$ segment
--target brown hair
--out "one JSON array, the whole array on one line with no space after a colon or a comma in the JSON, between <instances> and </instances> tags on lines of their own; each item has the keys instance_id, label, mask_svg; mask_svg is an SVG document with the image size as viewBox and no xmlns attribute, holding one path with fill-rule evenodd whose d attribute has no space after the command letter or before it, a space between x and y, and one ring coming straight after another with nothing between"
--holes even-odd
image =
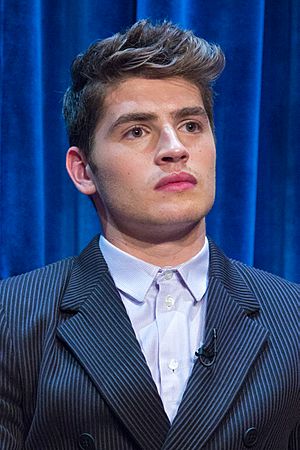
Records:
<instances>
[{"instance_id":1,"label":"brown hair","mask_svg":"<svg viewBox=\"0 0 300 450\"><path fill-rule=\"evenodd\" d=\"M184 30L169 22L164 22L154 25L147 20L141 20L136 23L123 34L118 33L109 38L97 41L90 46L85 53L78 55L73 62L71 70L72 78L72 84L67 90L64 97L63 112L67 127L70 145L74 145L80 148L88 158L91 152L96 125L102 117L104 100L107 87L116 84L129 77L140 77L152 79L159 79L179 76L191 82L199 87L210 123L213 130L213 95L212 84L224 68L225 58L219 46L212 44L194 35L192 31Z\"/></svg>"}]
</instances>

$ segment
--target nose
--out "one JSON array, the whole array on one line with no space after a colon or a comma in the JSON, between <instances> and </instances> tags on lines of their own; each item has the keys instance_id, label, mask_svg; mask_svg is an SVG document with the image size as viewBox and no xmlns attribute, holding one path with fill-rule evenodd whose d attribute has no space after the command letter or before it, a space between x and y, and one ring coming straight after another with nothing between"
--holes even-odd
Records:
<instances>
[{"instance_id":1,"label":"nose","mask_svg":"<svg viewBox=\"0 0 300 450\"><path fill-rule=\"evenodd\" d=\"M179 165L185 164L188 160L190 155L186 147L182 143L178 137L175 130L170 127L165 127L161 131L157 145L155 157L155 163L158 165L163 165L172 163Z\"/></svg>"}]
</instances>

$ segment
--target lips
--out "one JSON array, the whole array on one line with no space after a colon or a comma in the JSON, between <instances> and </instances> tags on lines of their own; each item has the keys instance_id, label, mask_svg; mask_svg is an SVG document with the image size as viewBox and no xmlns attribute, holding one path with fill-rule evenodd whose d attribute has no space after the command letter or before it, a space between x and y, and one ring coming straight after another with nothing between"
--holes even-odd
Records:
<instances>
[{"instance_id":1,"label":"lips","mask_svg":"<svg viewBox=\"0 0 300 450\"><path fill-rule=\"evenodd\" d=\"M181 172L179 173L175 173L162 178L158 182L155 187L156 190L160 190L179 191L183 190L190 189L196 185L197 181L195 177L185 172Z\"/></svg>"}]
</instances>

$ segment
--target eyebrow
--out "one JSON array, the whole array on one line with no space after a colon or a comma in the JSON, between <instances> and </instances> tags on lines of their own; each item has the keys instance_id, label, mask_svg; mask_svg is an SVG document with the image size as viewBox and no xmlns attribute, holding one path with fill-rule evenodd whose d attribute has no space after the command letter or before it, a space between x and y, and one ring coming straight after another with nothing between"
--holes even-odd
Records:
<instances>
[{"instance_id":1,"label":"eyebrow","mask_svg":"<svg viewBox=\"0 0 300 450\"><path fill-rule=\"evenodd\" d=\"M132 122L145 122L154 121L158 120L158 115L153 113L141 112L132 112L134 113L129 113L121 115L110 127L108 133L111 134L115 129L121 125L126 124ZM207 114L204 108L200 106L195 106L193 107L186 107L175 111L171 113L171 117L175 119L182 119L188 116L201 116L207 118Z\"/></svg>"},{"instance_id":2,"label":"eyebrow","mask_svg":"<svg viewBox=\"0 0 300 450\"><path fill-rule=\"evenodd\" d=\"M130 113L121 115L110 127L109 129L109 133L112 133L115 129L121 125L132 122L146 122L153 121L158 119L158 115L151 113L141 113L138 112L134 113Z\"/></svg>"},{"instance_id":3,"label":"eyebrow","mask_svg":"<svg viewBox=\"0 0 300 450\"><path fill-rule=\"evenodd\" d=\"M202 106L196 106L194 107L186 107L178 110L171 114L175 119L180 119L184 118L188 116L202 116L207 118L207 114L205 110Z\"/></svg>"}]
</instances>

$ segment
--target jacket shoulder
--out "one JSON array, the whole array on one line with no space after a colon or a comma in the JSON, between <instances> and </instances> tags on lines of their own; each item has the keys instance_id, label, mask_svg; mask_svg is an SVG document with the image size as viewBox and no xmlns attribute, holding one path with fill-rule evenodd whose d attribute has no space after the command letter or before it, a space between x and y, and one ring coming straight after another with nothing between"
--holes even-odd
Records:
<instances>
[{"instance_id":1,"label":"jacket shoulder","mask_svg":"<svg viewBox=\"0 0 300 450\"><path fill-rule=\"evenodd\" d=\"M11 277L4 280L0 281L0 304L5 307L8 306L12 307L16 302L30 303L30 300L41 299L48 296L52 297L52 294L54 294L64 290L64 286L66 286L74 263L75 257L69 257L29 272Z\"/></svg>"},{"instance_id":2,"label":"jacket shoulder","mask_svg":"<svg viewBox=\"0 0 300 450\"><path fill-rule=\"evenodd\" d=\"M280 321L294 324L300 297L300 285L294 282L289 281L278 276L257 268L248 265L244 263L227 257L221 249L209 238L210 248L210 276L214 278L218 278L221 283L233 297L237 300L240 305L246 301L255 302L259 305L262 315L274 322Z\"/></svg>"},{"instance_id":3,"label":"jacket shoulder","mask_svg":"<svg viewBox=\"0 0 300 450\"><path fill-rule=\"evenodd\" d=\"M232 263L245 284L246 284L260 304L261 317L269 327L273 323L276 328L289 328L289 331L285 331L294 338L295 330L297 330L297 324L296 320L298 312L300 295L300 285L282 278L278 276L262 270L252 267L240 262L234 261Z\"/></svg>"},{"instance_id":4,"label":"jacket shoulder","mask_svg":"<svg viewBox=\"0 0 300 450\"><path fill-rule=\"evenodd\" d=\"M243 289L246 285L250 291L255 291L261 295L266 296L276 293L282 296L291 296L299 299L300 293L300 286L298 283L292 282L273 274L228 257L224 253L213 240L209 238L210 250L210 276L219 278L231 290L235 290Z\"/></svg>"},{"instance_id":5,"label":"jacket shoulder","mask_svg":"<svg viewBox=\"0 0 300 450\"><path fill-rule=\"evenodd\" d=\"M274 292L281 295L296 296L294 297L300 299L300 284L290 281L279 276L268 272L245 264L239 261L233 260L231 259L232 264L233 264L246 283L254 289L258 290L262 294L268 295L266 294Z\"/></svg>"}]
</instances>

